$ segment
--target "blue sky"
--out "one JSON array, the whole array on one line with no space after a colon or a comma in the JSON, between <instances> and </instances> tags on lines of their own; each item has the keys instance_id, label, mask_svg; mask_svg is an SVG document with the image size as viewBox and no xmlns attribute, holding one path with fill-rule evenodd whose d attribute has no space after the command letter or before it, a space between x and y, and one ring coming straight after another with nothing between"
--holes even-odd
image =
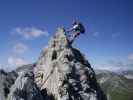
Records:
<instances>
[{"instance_id":1,"label":"blue sky","mask_svg":"<svg viewBox=\"0 0 133 100\"><path fill-rule=\"evenodd\" d=\"M17 65L20 65L24 63L30 63L35 62L38 58L40 54L42 48L46 46L49 39L54 33L57 27L62 26L68 28L71 24L74 19L81 21L85 25L86 29L86 34L81 36L77 39L73 45L78 48L80 48L81 52L85 54L87 58L94 68L99 68L112 70L113 69L133 69L133 27L132 29L133 23L133 5L132 7L133 1L131 0L57 0L1 0L0 5L0 64L1 68L10 69Z\"/></svg>"}]
</instances>

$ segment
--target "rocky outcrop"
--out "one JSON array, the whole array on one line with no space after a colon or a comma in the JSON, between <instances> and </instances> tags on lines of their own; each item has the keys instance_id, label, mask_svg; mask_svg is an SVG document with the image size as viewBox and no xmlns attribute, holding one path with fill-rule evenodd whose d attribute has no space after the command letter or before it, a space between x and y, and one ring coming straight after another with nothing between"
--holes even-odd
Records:
<instances>
[{"instance_id":1,"label":"rocky outcrop","mask_svg":"<svg viewBox=\"0 0 133 100\"><path fill-rule=\"evenodd\" d=\"M106 96L104 95L97 82L95 77L95 73L91 67L89 63L81 52L77 49L72 47L67 39L66 34L64 29L60 28L59 28L56 33L51 39L49 42L49 44L42 52L40 57L34 70L35 77L35 81L38 86L40 89L41 90L46 90L47 92L48 97L49 95L53 97L53 99L62 100L106 100Z\"/></svg>"},{"instance_id":2,"label":"rocky outcrop","mask_svg":"<svg viewBox=\"0 0 133 100\"><path fill-rule=\"evenodd\" d=\"M36 63L32 64L30 64L24 65L19 67L14 70L16 73L23 72L33 72L33 70L36 65Z\"/></svg>"},{"instance_id":3,"label":"rocky outcrop","mask_svg":"<svg viewBox=\"0 0 133 100\"><path fill-rule=\"evenodd\" d=\"M34 76L33 78L33 73L29 72L22 72L24 71L20 72L18 77L15 82L15 84L11 87L10 92L10 94L8 96L8 100L43 100L43 98L40 91L37 87L35 83L34 82L34 78L33 80Z\"/></svg>"},{"instance_id":4,"label":"rocky outcrop","mask_svg":"<svg viewBox=\"0 0 133 100\"><path fill-rule=\"evenodd\" d=\"M0 100L5 100L7 97L10 91L10 87L14 84L14 80L15 81L17 77L17 73L13 72L15 71L9 72L10 73L3 71L5 70L0 70Z\"/></svg>"}]
</instances>

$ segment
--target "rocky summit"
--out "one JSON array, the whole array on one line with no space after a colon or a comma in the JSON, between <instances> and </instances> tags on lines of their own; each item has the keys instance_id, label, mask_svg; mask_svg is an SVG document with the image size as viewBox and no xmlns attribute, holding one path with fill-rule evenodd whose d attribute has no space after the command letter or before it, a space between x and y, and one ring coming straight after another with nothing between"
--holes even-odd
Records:
<instances>
[{"instance_id":1,"label":"rocky summit","mask_svg":"<svg viewBox=\"0 0 133 100\"><path fill-rule=\"evenodd\" d=\"M91 67L89 63L85 58L84 56L78 49L74 48L70 45L69 46L69 42L65 34L66 34L64 29L62 28L58 28L57 32L55 34L50 40L48 46L43 50L39 59L34 70L35 80L36 83L40 89L41 90L45 90L49 96L51 95L54 99L59 100L105 100L105 97L98 84L97 83L95 76L95 73Z\"/></svg>"},{"instance_id":2,"label":"rocky summit","mask_svg":"<svg viewBox=\"0 0 133 100\"><path fill-rule=\"evenodd\" d=\"M64 29L62 28L58 28L56 33L54 35L50 40L47 47L42 50L41 55L36 63L29 66L24 66L24 71L22 66L19 70L20 71L16 70L11 73L15 73L12 75L16 75L15 78L10 78L14 81L8 86L7 90L8 90L6 94L4 88L5 87L0 88L1 93L1 97L0 100L107 100L96 79L95 73L90 64L82 53L77 49L72 46L69 42ZM6 73L2 72L4 73L0 76L5 78L7 77ZM1 86L2 85L4 84L0 82ZM7 76L10 77L15 77L13 76Z\"/></svg>"}]
</instances>

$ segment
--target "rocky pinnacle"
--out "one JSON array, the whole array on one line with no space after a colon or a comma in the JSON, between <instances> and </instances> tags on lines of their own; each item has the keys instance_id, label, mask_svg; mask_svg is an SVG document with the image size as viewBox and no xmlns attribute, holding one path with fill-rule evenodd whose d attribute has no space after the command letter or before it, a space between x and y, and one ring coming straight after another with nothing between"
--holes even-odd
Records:
<instances>
[{"instance_id":1,"label":"rocky pinnacle","mask_svg":"<svg viewBox=\"0 0 133 100\"><path fill-rule=\"evenodd\" d=\"M41 91L43 91L47 92L47 99L50 100L95 100L106 100L106 97L99 86L96 80L95 73L91 66L83 54L77 49L71 46L67 38L65 30L62 28L58 28L56 33L54 35L50 40L47 47L43 50L42 51L41 55L38 60L35 68L34 69L34 76L35 82Z\"/></svg>"}]
</instances>

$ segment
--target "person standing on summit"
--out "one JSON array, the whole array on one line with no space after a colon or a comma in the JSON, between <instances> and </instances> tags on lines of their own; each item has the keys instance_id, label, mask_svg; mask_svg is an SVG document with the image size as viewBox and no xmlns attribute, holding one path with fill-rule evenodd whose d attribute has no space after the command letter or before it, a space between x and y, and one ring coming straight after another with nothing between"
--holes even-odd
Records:
<instances>
[{"instance_id":1,"label":"person standing on summit","mask_svg":"<svg viewBox=\"0 0 133 100\"><path fill-rule=\"evenodd\" d=\"M67 31L67 32L71 33L69 41L71 45L73 42L77 37L78 36L82 33L83 35L85 33L85 29L82 23L78 22L79 21L74 21L71 28Z\"/></svg>"}]
</instances>

